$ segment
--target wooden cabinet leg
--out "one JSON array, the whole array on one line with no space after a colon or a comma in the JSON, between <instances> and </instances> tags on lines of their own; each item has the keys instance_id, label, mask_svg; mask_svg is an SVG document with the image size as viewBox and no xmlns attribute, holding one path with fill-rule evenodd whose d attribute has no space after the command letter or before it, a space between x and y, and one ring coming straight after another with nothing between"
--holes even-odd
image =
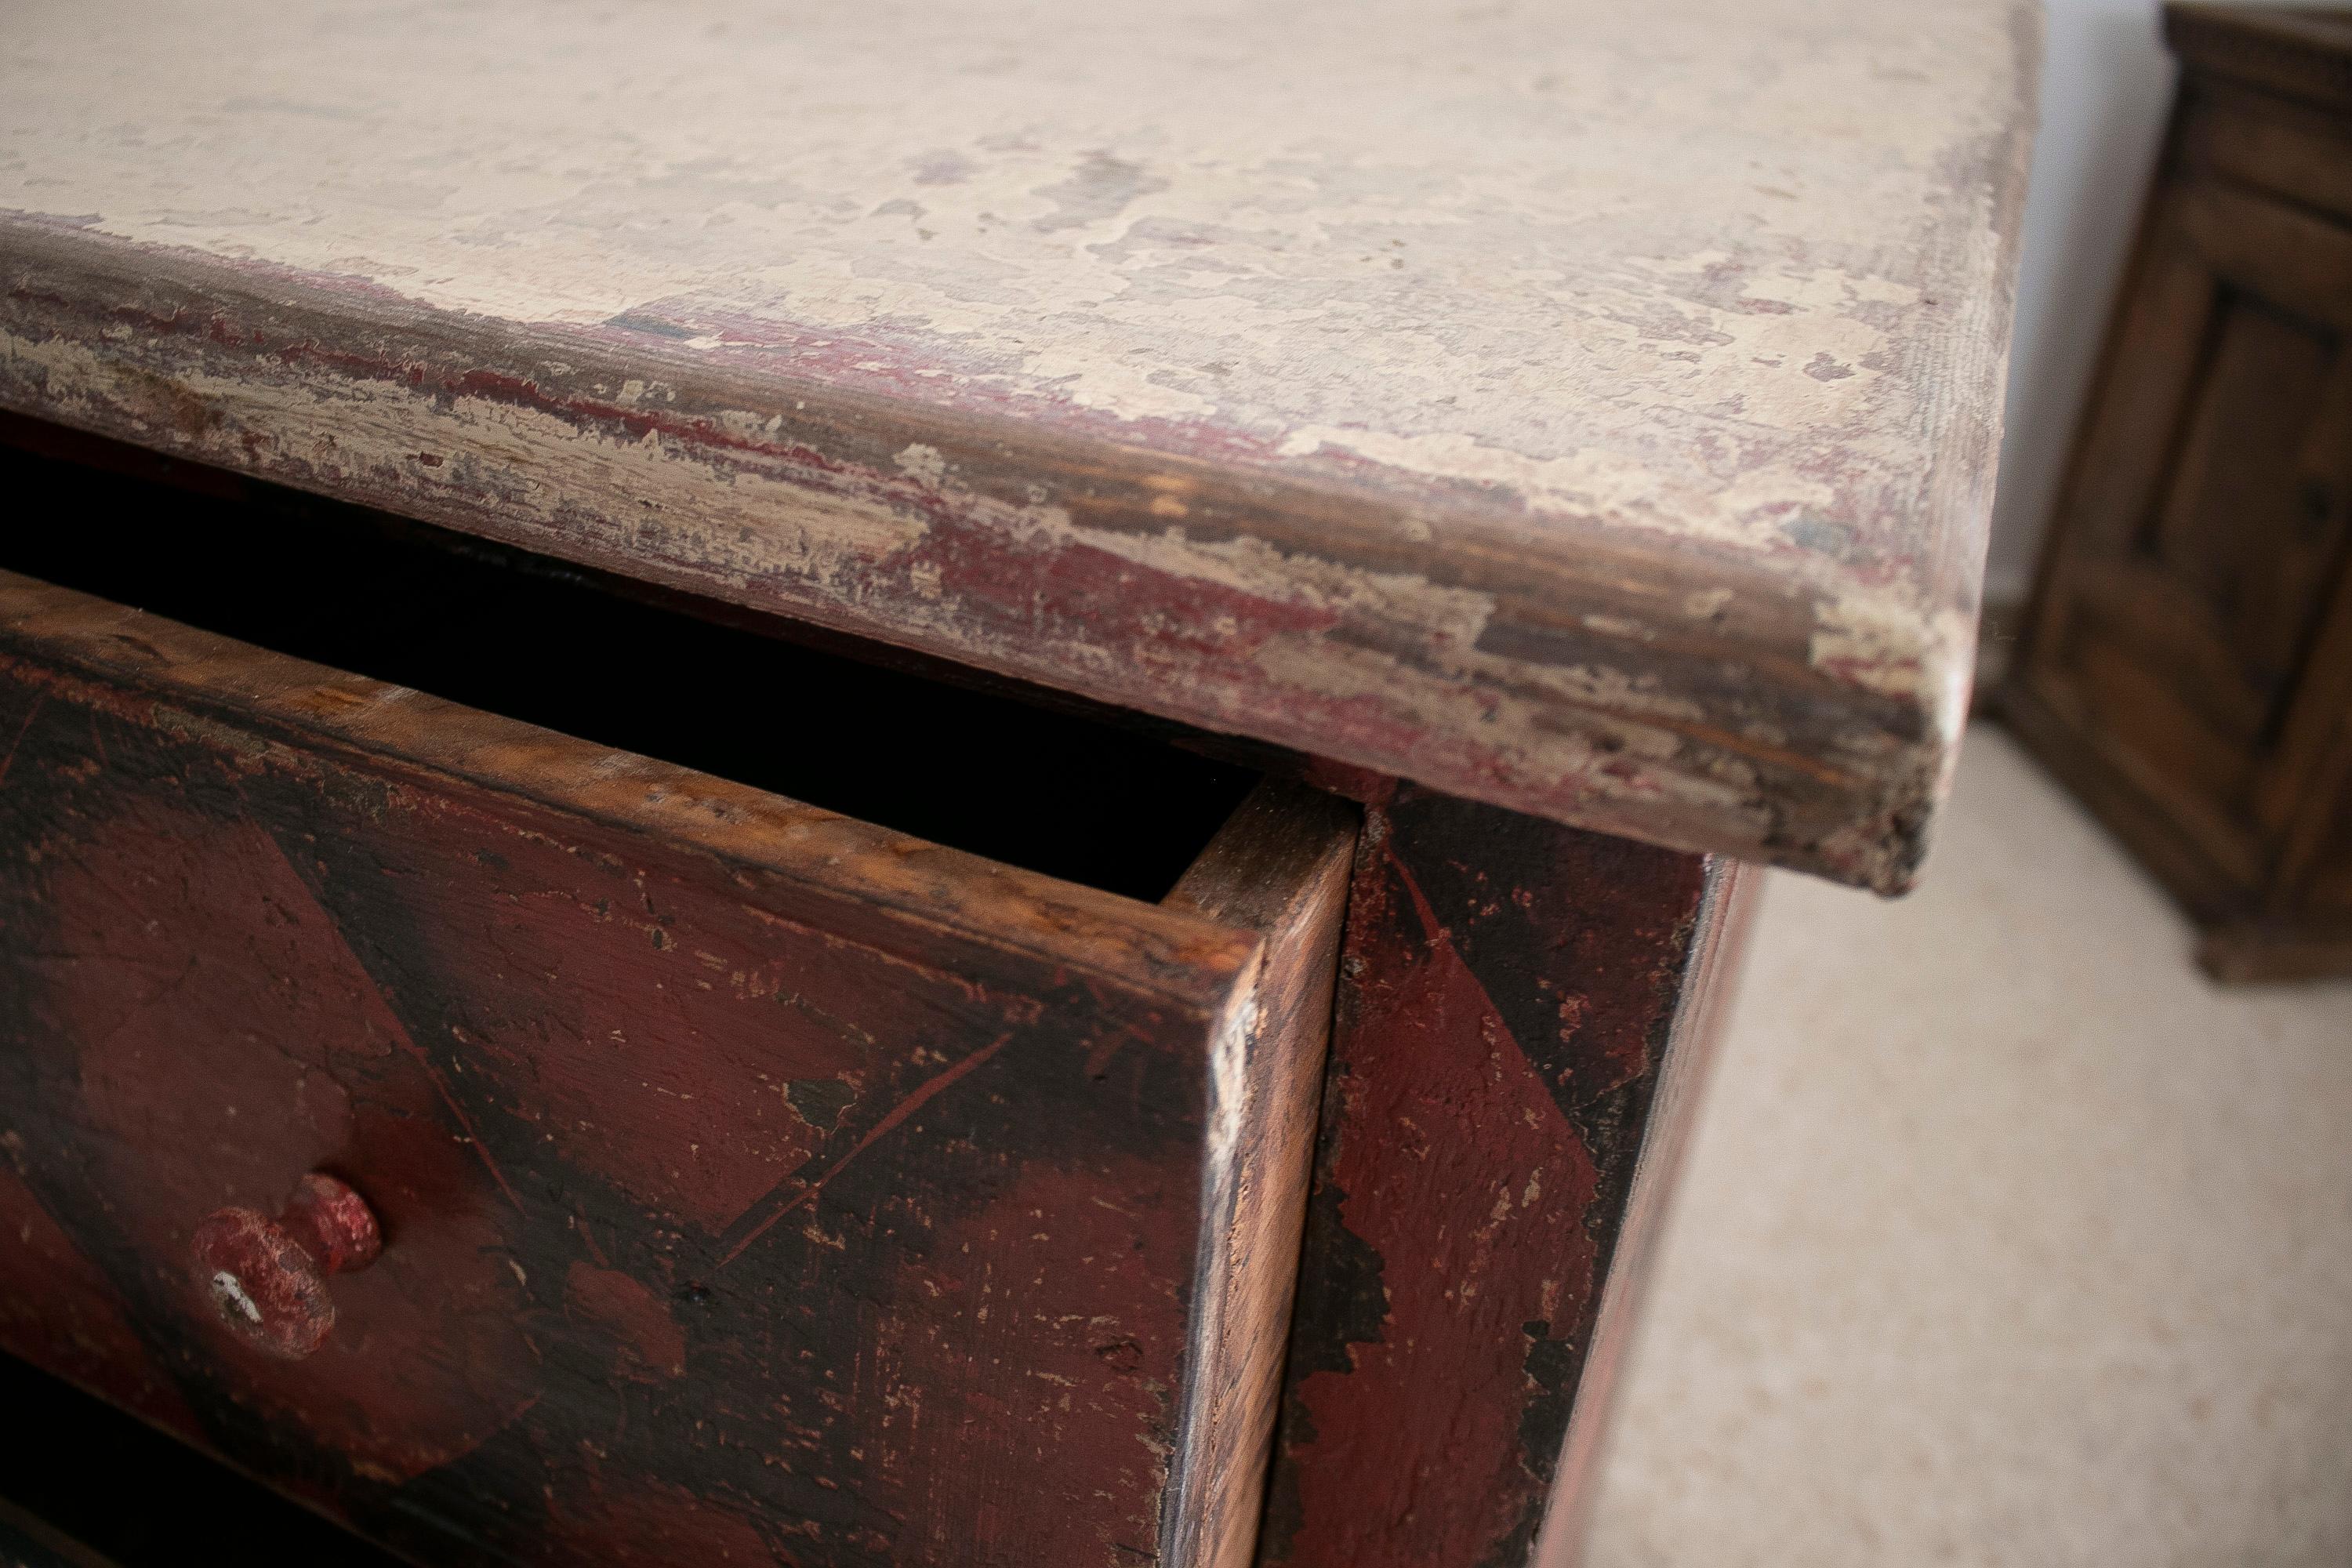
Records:
<instances>
[{"instance_id":1,"label":"wooden cabinet leg","mask_svg":"<svg viewBox=\"0 0 2352 1568\"><path fill-rule=\"evenodd\" d=\"M1732 863L1575 830L1404 786L1370 806L1357 857L1281 1429L1259 1560L1269 1568L1519 1568L1544 1532L1549 1558L1571 1557L1608 1384L1632 1318L1631 1296L1701 1068L1707 1026L1755 878Z\"/></svg>"}]
</instances>

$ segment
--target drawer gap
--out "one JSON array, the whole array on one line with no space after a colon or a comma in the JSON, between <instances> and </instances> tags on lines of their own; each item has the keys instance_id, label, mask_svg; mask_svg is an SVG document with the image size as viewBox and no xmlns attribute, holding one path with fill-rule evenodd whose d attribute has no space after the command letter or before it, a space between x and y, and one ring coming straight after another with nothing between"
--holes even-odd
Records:
<instances>
[{"instance_id":1,"label":"drawer gap","mask_svg":"<svg viewBox=\"0 0 2352 1568\"><path fill-rule=\"evenodd\" d=\"M0 1480L0 1511L11 1505L83 1542L120 1568L160 1568L190 1561L190 1538L213 1530L236 1543L236 1559L248 1563L300 1563L310 1568L404 1568L397 1558L173 1437L12 1356L0 1353L0 1405L18 1432L40 1435L14 1450ZM126 1492L135 1493L136 1506L124 1507ZM16 1563L0 1550L0 1563Z\"/></svg>"},{"instance_id":2,"label":"drawer gap","mask_svg":"<svg viewBox=\"0 0 2352 1568\"><path fill-rule=\"evenodd\" d=\"M1034 871L1150 902L1166 896L1256 783L1255 771L1070 711L948 683L752 629L740 611L676 594L622 591L569 563L226 473L147 457L59 431L48 447L100 453L102 466L40 450L0 449L0 474L14 521L0 531L0 566L292 657L402 686L597 743L681 765Z\"/></svg>"}]
</instances>

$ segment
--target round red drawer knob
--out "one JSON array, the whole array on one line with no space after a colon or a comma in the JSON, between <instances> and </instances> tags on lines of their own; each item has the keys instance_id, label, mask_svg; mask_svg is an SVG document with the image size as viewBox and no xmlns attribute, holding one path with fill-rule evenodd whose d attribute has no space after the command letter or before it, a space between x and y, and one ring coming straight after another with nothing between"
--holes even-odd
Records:
<instances>
[{"instance_id":1,"label":"round red drawer knob","mask_svg":"<svg viewBox=\"0 0 2352 1568\"><path fill-rule=\"evenodd\" d=\"M346 1184L330 1175L312 1172L302 1178L291 1201L275 1221L248 1207L225 1207L204 1219L194 1235L195 1277L224 1322L254 1348L281 1359L299 1360L316 1351L334 1324L336 1312L326 1285L330 1275L365 1268L381 1250L381 1230L366 1202Z\"/></svg>"}]
</instances>

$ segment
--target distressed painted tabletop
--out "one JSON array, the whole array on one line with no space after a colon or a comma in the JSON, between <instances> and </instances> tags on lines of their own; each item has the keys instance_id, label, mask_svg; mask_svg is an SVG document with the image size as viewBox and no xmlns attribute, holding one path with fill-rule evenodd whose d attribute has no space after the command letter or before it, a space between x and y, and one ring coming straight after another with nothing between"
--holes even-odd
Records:
<instances>
[{"instance_id":1,"label":"distressed painted tabletop","mask_svg":"<svg viewBox=\"0 0 2352 1568\"><path fill-rule=\"evenodd\" d=\"M1892 890L1912 877L1961 722L1995 451L2037 31L2021 0L1589 0L888 4L13 0L0 42L0 405L1564 820L1664 843L1774 860ZM789 721L790 692L746 692L747 714Z\"/></svg>"}]
</instances>

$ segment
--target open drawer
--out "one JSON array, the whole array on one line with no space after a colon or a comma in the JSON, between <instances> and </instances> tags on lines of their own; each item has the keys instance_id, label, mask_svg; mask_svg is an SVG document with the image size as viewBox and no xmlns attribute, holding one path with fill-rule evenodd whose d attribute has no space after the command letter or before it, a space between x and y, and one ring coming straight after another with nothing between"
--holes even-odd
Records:
<instances>
[{"instance_id":1,"label":"open drawer","mask_svg":"<svg viewBox=\"0 0 2352 1568\"><path fill-rule=\"evenodd\" d=\"M1291 1289L1354 816L1301 787L1256 784L1157 903L1016 868L690 768L261 647L275 598L298 644L434 650L463 689L498 647L467 636L548 633L529 583L488 557L328 559L316 533L253 547L310 561L301 595L205 542L178 602L247 606L242 641L11 572L0 589L0 1346L108 1396L422 1562L786 1563L1240 1563L1249 1552ZM381 1257L286 1299L332 1322L298 1360L268 1352L224 1319L288 1309L193 1254L208 1216L233 1207L275 1215L311 1172L346 1183L381 1227ZM799 675L735 681L738 723L814 756L876 742L795 717L830 700ZM543 698L583 722L679 723L590 681L614 655L586 624ZM905 797L970 790L1018 759L964 752L870 763ZM164 497L104 551L33 562L52 577L189 545ZM672 652L631 606L628 657L660 668ZM670 668L681 693L709 668Z\"/></svg>"}]
</instances>

